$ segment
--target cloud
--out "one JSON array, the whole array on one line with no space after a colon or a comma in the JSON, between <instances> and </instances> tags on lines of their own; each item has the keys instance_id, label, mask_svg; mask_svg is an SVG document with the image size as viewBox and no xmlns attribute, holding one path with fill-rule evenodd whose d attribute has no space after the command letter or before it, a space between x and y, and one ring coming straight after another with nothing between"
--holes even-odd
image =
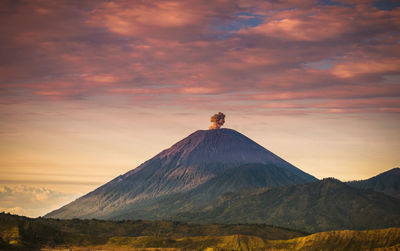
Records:
<instances>
[{"instance_id":1,"label":"cloud","mask_svg":"<svg viewBox=\"0 0 400 251\"><path fill-rule=\"evenodd\" d=\"M122 1L104 2L98 7L88 13L86 23L91 26L96 27L100 26L105 27L111 32L124 36L147 37L169 40L197 40L196 36L209 36L208 31L208 26L218 22L224 22L231 19L235 11L239 10L238 4L234 1L220 1L206 2L194 0L182 1L163 1L155 0L153 1Z\"/></svg>"},{"instance_id":2,"label":"cloud","mask_svg":"<svg viewBox=\"0 0 400 251\"><path fill-rule=\"evenodd\" d=\"M315 5L308 9L302 8L291 8L281 11L277 11L271 15L267 15L263 23L255 27L239 31L244 34L260 34L283 41L290 40L295 41L318 42L344 42L359 41L363 39L370 39L379 34L389 33L395 29L398 18L396 14L396 10L390 12L378 10L374 7L361 4L352 8L348 6L342 6L338 5L334 6Z\"/></svg>"},{"instance_id":3,"label":"cloud","mask_svg":"<svg viewBox=\"0 0 400 251\"><path fill-rule=\"evenodd\" d=\"M186 1L78 1L2 2L6 14L0 17L2 36L0 51L3 56L0 60L0 97L4 105L25 102L41 102L63 100L111 100L118 96L130 103L152 106L178 105L195 107L202 106L206 100L241 110L246 102L253 106L261 96L271 99L302 99L323 98L338 102L342 99L355 99L372 95L377 98L398 95L398 84L387 80L392 76L400 75L398 41L400 35L397 31L400 9L380 10L367 1L354 1L329 5L311 1L219 1L207 2L190 0ZM211 99L211 95L219 95L219 99ZM240 104L231 98L240 97ZM319 62L330 62L321 67Z\"/></svg>"},{"instance_id":4,"label":"cloud","mask_svg":"<svg viewBox=\"0 0 400 251\"><path fill-rule=\"evenodd\" d=\"M183 93L190 94L217 94L222 92L224 90L221 88L216 88L209 86L211 87L192 87L184 88L181 90Z\"/></svg>"},{"instance_id":5,"label":"cloud","mask_svg":"<svg viewBox=\"0 0 400 251\"><path fill-rule=\"evenodd\" d=\"M289 101L279 102L270 102L263 105L265 108L283 110L291 110L302 111L305 113L350 113L373 112L381 112L396 113L400 111L400 101L397 99L359 99L357 100L344 100L336 101L318 100L310 101L306 103L302 102Z\"/></svg>"},{"instance_id":6,"label":"cloud","mask_svg":"<svg viewBox=\"0 0 400 251\"><path fill-rule=\"evenodd\" d=\"M0 211L3 211L26 216L33 217L41 216L65 204L70 202L75 199L79 196L78 194L58 192L47 188L41 187L34 187L22 185L17 185L15 186L0 186Z\"/></svg>"},{"instance_id":7,"label":"cloud","mask_svg":"<svg viewBox=\"0 0 400 251\"><path fill-rule=\"evenodd\" d=\"M310 20L305 20L297 18L287 18L275 20L265 23L255 28L251 29L251 32L262 34L279 39L284 40L315 41L324 40L334 38L340 36L344 31L346 27L344 22L334 22L325 17L315 17Z\"/></svg>"},{"instance_id":8,"label":"cloud","mask_svg":"<svg viewBox=\"0 0 400 251\"><path fill-rule=\"evenodd\" d=\"M400 94L400 88L393 88L392 85L394 84L387 84L377 85L371 84L373 85L351 85L345 86L341 85L335 86L327 86L316 89L311 88L307 90L290 91L286 92L279 91L266 93L259 93L251 96L252 98L262 100L290 100L323 99L330 99L334 100L337 99L341 101L344 99L352 99L357 100L361 98L377 98L398 97Z\"/></svg>"},{"instance_id":9,"label":"cloud","mask_svg":"<svg viewBox=\"0 0 400 251\"><path fill-rule=\"evenodd\" d=\"M198 9L190 8L186 8L185 3L180 1L155 1L146 3L144 2L117 1L118 2L107 2L102 4L101 8L94 10L91 14L87 22L90 24L95 25L101 24L103 25L113 32L124 35L136 35L144 33L147 33L146 29L159 28L177 28L192 25L197 25L204 17L198 13Z\"/></svg>"},{"instance_id":10,"label":"cloud","mask_svg":"<svg viewBox=\"0 0 400 251\"><path fill-rule=\"evenodd\" d=\"M335 75L341 78L349 78L358 76L362 75L366 75L387 74L395 74L400 72L400 59L394 58L386 58L382 60L369 60L350 62L346 62L336 65L332 70Z\"/></svg>"}]
</instances>

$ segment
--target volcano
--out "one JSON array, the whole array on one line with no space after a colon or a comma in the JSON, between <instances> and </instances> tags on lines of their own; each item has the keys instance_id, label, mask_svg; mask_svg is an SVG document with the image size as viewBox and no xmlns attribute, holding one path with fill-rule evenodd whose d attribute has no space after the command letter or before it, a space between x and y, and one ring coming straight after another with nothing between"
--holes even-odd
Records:
<instances>
[{"instance_id":1,"label":"volcano","mask_svg":"<svg viewBox=\"0 0 400 251\"><path fill-rule=\"evenodd\" d=\"M214 129L212 130L198 130L129 172L117 177L104 185L65 206L46 215L46 217L57 218L94 218L103 219L146 218L155 218L187 210L194 210L200 206L204 207L212 203L220 195L246 188L271 187L308 183L318 179L302 171L237 131L230 129ZM155 204L171 200L184 202L170 211L161 214ZM147 212L141 216L140 212Z\"/></svg>"}]
</instances>

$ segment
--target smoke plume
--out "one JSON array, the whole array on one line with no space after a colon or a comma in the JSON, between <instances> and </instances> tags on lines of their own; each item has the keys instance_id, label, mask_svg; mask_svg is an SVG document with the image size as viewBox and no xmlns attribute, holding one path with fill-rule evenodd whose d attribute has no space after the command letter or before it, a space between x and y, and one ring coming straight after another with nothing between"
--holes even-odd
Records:
<instances>
[{"instance_id":1,"label":"smoke plume","mask_svg":"<svg viewBox=\"0 0 400 251\"><path fill-rule=\"evenodd\" d=\"M224 124L225 120L225 114L224 114L221 112L220 112L216 114L211 117L210 122L214 123L208 128L211 129L220 129L220 127Z\"/></svg>"}]
</instances>

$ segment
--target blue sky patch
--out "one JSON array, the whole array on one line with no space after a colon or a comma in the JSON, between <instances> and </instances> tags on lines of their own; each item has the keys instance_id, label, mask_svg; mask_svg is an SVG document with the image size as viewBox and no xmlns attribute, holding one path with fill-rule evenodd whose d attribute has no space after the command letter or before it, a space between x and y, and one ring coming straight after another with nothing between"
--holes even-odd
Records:
<instances>
[{"instance_id":1,"label":"blue sky patch","mask_svg":"<svg viewBox=\"0 0 400 251\"><path fill-rule=\"evenodd\" d=\"M328 70L332 68L334 64L332 60L330 59L329 59L320 60L320 61L305 63L304 65L307 67L322 70Z\"/></svg>"},{"instance_id":2,"label":"blue sky patch","mask_svg":"<svg viewBox=\"0 0 400 251\"><path fill-rule=\"evenodd\" d=\"M241 12L236 14L236 19L233 20L228 23L225 23L217 26L216 29L220 31L236 31L241 29L245 29L258 26L259 25L263 22L263 16L254 14L249 12Z\"/></svg>"},{"instance_id":3,"label":"blue sky patch","mask_svg":"<svg viewBox=\"0 0 400 251\"><path fill-rule=\"evenodd\" d=\"M400 7L400 3L399 1L387 0L380 0L374 4L375 7L379 9L388 11L393 9L396 8Z\"/></svg>"}]
</instances>

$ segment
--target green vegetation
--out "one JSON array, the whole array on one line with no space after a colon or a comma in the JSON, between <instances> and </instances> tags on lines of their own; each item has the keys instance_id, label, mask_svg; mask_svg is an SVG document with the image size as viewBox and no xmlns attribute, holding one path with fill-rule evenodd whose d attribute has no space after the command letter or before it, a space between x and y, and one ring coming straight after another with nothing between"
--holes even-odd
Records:
<instances>
[{"instance_id":1,"label":"green vegetation","mask_svg":"<svg viewBox=\"0 0 400 251\"><path fill-rule=\"evenodd\" d=\"M304 237L301 237L289 240L272 240L268 241L268 248L274 248L280 250L346 250L350 251L367 250L373 250L383 248L388 248L396 246L399 247L400 239L400 228L389 228L387 229L375 230L357 231L347 230L324 232L318 233ZM390 250L399 250L394 248Z\"/></svg>"},{"instance_id":2,"label":"green vegetation","mask_svg":"<svg viewBox=\"0 0 400 251\"><path fill-rule=\"evenodd\" d=\"M332 178L328 178L320 181L299 185L274 188L264 188L224 194L216 204L202 211L182 213L176 216L181 220L191 222L217 222L230 224L237 223L263 223L314 232L349 229L356 230L377 229L393 227L400 227L400 200L382 193L366 190L357 189Z\"/></svg>"},{"instance_id":3,"label":"green vegetation","mask_svg":"<svg viewBox=\"0 0 400 251\"><path fill-rule=\"evenodd\" d=\"M400 168L397 167L380 174L371 178L365 180L353 181L347 182L349 185L360 189L371 190L384 193L386 194L400 199Z\"/></svg>"},{"instance_id":4,"label":"green vegetation","mask_svg":"<svg viewBox=\"0 0 400 251\"><path fill-rule=\"evenodd\" d=\"M0 248L34 248L64 246L118 245L125 243L137 243L138 247L166 244L176 247L182 247L202 242L200 238L212 238L207 243L213 243L221 237L235 235L244 235L253 236L262 239L269 239L273 240L284 239L289 239L305 235L305 233L297 231L261 224L233 224L235 225L213 224L206 225L200 224L188 224L179 222L165 221L119 221L85 220L74 219L70 220L64 220L40 218L34 219L2 213L0 215ZM183 238L190 238L186 240L180 240Z\"/></svg>"},{"instance_id":5,"label":"green vegetation","mask_svg":"<svg viewBox=\"0 0 400 251\"><path fill-rule=\"evenodd\" d=\"M367 250L397 250L400 246L400 228L392 228L376 230L359 231L345 230L339 231L323 232L305 236L306 233L264 225L248 224L226 225L212 224L208 225L194 224L189 224L167 221L124 221L118 222L94 220L60 220L39 218L35 219L0 213L0 250L74 250L78 251L91 250L221 250Z\"/></svg>"}]
</instances>

